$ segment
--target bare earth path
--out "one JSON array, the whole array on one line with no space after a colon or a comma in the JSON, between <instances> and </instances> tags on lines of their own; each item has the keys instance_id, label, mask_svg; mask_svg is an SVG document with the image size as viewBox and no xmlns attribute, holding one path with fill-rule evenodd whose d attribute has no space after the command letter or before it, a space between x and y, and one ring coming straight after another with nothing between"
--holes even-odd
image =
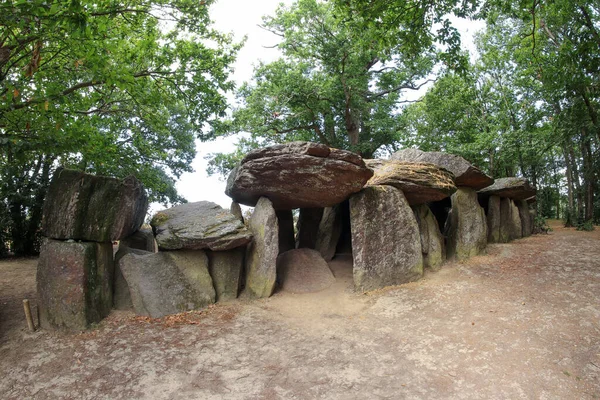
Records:
<instances>
[{"instance_id":1,"label":"bare earth path","mask_svg":"<svg viewBox=\"0 0 600 400\"><path fill-rule=\"evenodd\" d=\"M94 330L76 335L25 331L21 302L24 297L35 298L35 260L0 261L0 399L10 399L404 399L600 399L600 229L590 233L557 228L550 234L531 237L508 244L489 246L488 255L473 258L467 263L446 265L441 272L427 274L423 281L357 296L350 289L349 259L342 257L331 264L338 280L334 287L316 294L302 295L278 294L266 300L218 305L203 311L152 321L125 313L114 313Z\"/></svg>"}]
</instances>

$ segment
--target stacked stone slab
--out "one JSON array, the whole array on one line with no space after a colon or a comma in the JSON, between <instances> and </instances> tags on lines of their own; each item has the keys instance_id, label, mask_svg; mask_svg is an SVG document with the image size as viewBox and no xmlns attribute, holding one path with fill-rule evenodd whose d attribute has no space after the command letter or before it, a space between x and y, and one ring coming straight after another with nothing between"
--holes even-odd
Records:
<instances>
[{"instance_id":1,"label":"stacked stone slab","mask_svg":"<svg viewBox=\"0 0 600 400\"><path fill-rule=\"evenodd\" d=\"M462 260L482 252L486 246L488 233L485 212L478 202L476 191L492 184L494 180L460 156L439 152L425 152L415 149L406 149L396 152L391 156L391 160L396 160L417 163L430 163L450 171L454 176L454 182L458 189L451 197L451 211L446 222L445 232L447 236L447 257Z\"/></svg>"},{"instance_id":2,"label":"stacked stone slab","mask_svg":"<svg viewBox=\"0 0 600 400\"><path fill-rule=\"evenodd\" d=\"M530 186L526 179L522 178L509 177L497 179L494 184L479 191L478 194L481 202L487 203L488 239L489 243L505 243L515 239L528 236L533 233L533 222L529 209L528 200L535 196L535 189Z\"/></svg>"},{"instance_id":3,"label":"stacked stone slab","mask_svg":"<svg viewBox=\"0 0 600 400\"><path fill-rule=\"evenodd\" d=\"M99 321L108 314L112 306L114 267L112 241L124 239L130 236L140 228L146 213L148 202L144 189L137 179L130 177L123 180L108 177L94 176L77 171L59 168L54 175L45 201L42 228L42 233L45 237L40 252L37 275L37 286L41 326L48 329L84 330L91 324Z\"/></svg>"}]
</instances>

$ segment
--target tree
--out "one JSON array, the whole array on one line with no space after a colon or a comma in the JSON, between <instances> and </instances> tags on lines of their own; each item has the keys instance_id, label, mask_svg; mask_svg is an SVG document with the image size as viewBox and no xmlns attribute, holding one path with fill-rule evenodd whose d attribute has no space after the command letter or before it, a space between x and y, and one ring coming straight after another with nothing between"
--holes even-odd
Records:
<instances>
[{"instance_id":1,"label":"tree","mask_svg":"<svg viewBox=\"0 0 600 400\"><path fill-rule=\"evenodd\" d=\"M140 178L148 190L152 201L171 202L182 201L174 188L174 178L188 170L195 153L195 139L209 139L211 126L224 115L227 104L223 93L233 88L227 76L239 45L233 44L230 37L214 31L210 26L208 8L213 1L175 0L114 1L60 0L50 2L39 0L8 0L0 6L0 188L9 223L4 229L9 231L13 250L22 254L33 253L43 199L51 175L57 164L89 172L122 177L133 173Z\"/></svg>"},{"instance_id":2,"label":"tree","mask_svg":"<svg viewBox=\"0 0 600 400\"><path fill-rule=\"evenodd\" d=\"M294 140L308 140L354 151L371 158L384 146L393 143L397 122L395 116L400 112L404 93L417 90L430 81L430 74L438 61L442 60L448 64L462 59L458 51L457 34L442 15L458 2L454 1L424 3L411 1L405 9L363 9L360 2L354 2L348 7L315 0L300 0L289 7L280 7L273 16L264 18L264 27L280 38L279 48L284 57L272 63L260 65L256 68L252 82L244 84L238 92L238 106L231 119L221 126L219 132L224 135L250 131L250 136L240 142L239 151L231 155L217 155L212 161L212 170L225 173L233 167L239 155L254 147ZM436 48L436 41L446 45L444 49ZM368 12L375 12L376 18L370 19ZM436 33L431 32L434 23L438 24Z\"/></svg>"}]
</instances>

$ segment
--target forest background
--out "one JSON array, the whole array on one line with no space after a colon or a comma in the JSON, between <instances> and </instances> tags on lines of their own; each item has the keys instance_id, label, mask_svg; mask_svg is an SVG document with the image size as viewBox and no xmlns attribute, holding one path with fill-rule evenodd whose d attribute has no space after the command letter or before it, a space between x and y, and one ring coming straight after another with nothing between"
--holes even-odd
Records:
<instances>
[{"instance_id":1,"label":"forest background","mask_svg":"<svg viewBox=\"0 0 600 400\"><path fill-rule=\"evenodd\" d=\"M600 5L589 1L466 1L299 0L264 18L263 27L277 37L281 58L256 66L253 78L236 89L230 78L231 67L242 44L211 27L209 11L213 1L179 0L110 1L64 0L10 0L0 6L0 254L32 255L38 251L42 205L53 171L60 165L92 173L123 177L134 174L145 184L152 201L169 204L185 201L175 190L175 181L192 166L196 140L206 141L243 132L234 153L212 155L209 172L226 174L249 149L294 140L314 141L360 153L364 157L383 157L400 148L412 147L461 155L493 177L523 176L539 189L536 206L541 217L564 218L567 224L590 230L600 220L599 153L600 141ZM486 29L476 36L476 57L461 50L459 32L453 24L453 16L486 21ZM416 100L408 94L428 86L425 94ZM231 105L227 98L233 92L237 98Z\"/></svg>"}]
</instances>

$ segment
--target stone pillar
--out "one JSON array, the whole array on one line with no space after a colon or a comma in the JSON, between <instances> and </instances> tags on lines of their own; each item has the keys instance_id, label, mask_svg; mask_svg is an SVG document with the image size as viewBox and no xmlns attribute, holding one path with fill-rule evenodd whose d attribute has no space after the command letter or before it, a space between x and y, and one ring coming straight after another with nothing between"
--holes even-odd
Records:
<instances>
[{"instance_id":1,"label":"stone pillar","mask_svg":"<svg viewBox=\"0 0 600 400\"><path fill-rule=\"evenodd\" d=\"M315 249L319 227L323 215L324 209L322 208L301 208L297 225L298 231L296 241L296 248L306 248Z\"/></svg>"},{"instance_id":2,"label":"stone pillar","mask_svg":"<svg viewBox=\"0 0 600 400\"><path fill-rule=\"evenodd\" d=\"M335 256L336 250L342 231L342 214L341 205L337 205L337 206L325 208L320 222L315 245L315 249L319 252L326 261L330 261Z\"/></svg>"},{"instance_id":3,"label":"stone pillar","mask_svg":"<svg viewBox=\"0 0 600 400\"><path fill-rule=\"evenodd\" d=\"M499 196L491 195L488 200L487 222L488 228L488 235L487 237L488 243L500 243L501 241L500 227L501 223L501 217L500 206L501 200Z\"/></svg>"},{"instance_id":4,"label":"stone pillar","mask_svg":"<svg viewBox=\"0 0 600 400\"><path fill-rule=\"evenodd\" d=\"M280 254L295 248L295 243L294 226L293 215L292 210L277 210L276 213L278 223L279 235L279 252Z\"/></svg>"},{"instance_id":5,"label":"stone pillar","mask_svg":"<svg viewBox=\"0 0 600 400\"><path fill-rule=\"evenodd\" d=\"M487 244L487 237L488 233L486 217L483 208L479 205L477 194L473 189L465 187L460 187L451 197L452 209L449 223L447 249L448 258L453 258L459 260L463 260L481 253L484 251Z\"/></svg>"},{"instance_id":6,"label":"stone pillar","mask_svg":"<svg viewBox=\"0 0 600 400\"><path fill-rule=\"evenodd\" d=\"M424 267L435 271L439 270L446 258L446 253L444 239L440 231L438 222L426 203L421 205L414 206L413 209L419 228Z\"/></svg>"}]
</instances>

